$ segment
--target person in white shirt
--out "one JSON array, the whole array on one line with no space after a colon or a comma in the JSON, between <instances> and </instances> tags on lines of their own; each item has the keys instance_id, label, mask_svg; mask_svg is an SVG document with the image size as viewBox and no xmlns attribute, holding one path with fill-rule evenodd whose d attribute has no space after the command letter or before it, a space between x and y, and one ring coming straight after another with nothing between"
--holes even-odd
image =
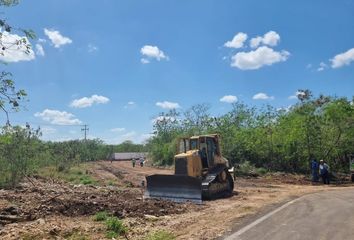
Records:
<instances>
[{"instance_id":1,"label":"person in white shirt","mask_svg":"<svg viewBox=\"0 0 354 240\"><path fill-rule=\"evenodd\" d=\"M322 179L324 184L328 184L330 183L329 176L329 166L328 164L323 161L325 160L320 160L319 171L319 173Z\"/></svg>"}]
</instances>

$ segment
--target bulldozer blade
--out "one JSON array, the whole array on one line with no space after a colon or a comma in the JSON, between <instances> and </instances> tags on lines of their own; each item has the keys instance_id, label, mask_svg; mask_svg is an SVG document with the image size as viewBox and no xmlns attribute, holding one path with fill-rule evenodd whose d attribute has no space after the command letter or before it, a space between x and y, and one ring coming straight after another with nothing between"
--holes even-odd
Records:
<instances>
[{"instance_id":1,"label":"bulldozer blade","mask_svg":"<svg viewBox=\"0 0 354 240\"><path fill-rule=\"evenodd\" d=\"M147 183L147 189L144 195L144 198L148 198L161 199L169 200L177 202L184 202L189 201L200 204L202 203L202 197L201 180L193 177L188 176L176 175L152 175L146 177Z\"/></svg>"}]
</instances>

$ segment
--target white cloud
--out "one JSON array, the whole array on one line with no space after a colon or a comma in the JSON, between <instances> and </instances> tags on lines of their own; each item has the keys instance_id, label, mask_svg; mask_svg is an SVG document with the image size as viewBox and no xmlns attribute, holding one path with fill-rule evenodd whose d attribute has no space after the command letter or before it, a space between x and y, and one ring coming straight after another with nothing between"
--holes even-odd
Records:
<instances>
[{"instance_id":1,"label":"white cloud","mask_svg":"<svg viewBox=\"0 0 354 240\"><path fill-rule=\"evenodd\" d=\"M20 36L16 34L12 34L5 31L3 32L0 31L1 35L2 34L0 38L2 47L4 48L4 50L0 50L0 61L6 62L10 62L29 61L35 59L35 55L32 49L31 48L27 54L26 52L26 46L22 44L18 45L17 46L16 42L24 40L30 45L29 41L26 37Z\"/></svg>"},{"instance_id":2,"label":"white cloud","mask_svg":"<svg viewBox=\"0 0 354 240\"><path fill-rule=\"evenodd\" d=\"M310 63L306 65L307 70L308 69L312 68L312 64Z\"/></svg>"},{"instance_id":3,"label":"white cloud","mask_svg":"<svg viewBox=\"0 0 354 240\"><path fill-rule=\"evenodd\" d=\"M97 52L99 50L98 47L93 44L89 43L91 44L88 44L87 48L88 46L88 52L90 53Z\"/></svg>"},{"instance_id":4,"label":"white cloud","mask_svg":"<svg viewBox=\"0 0 354 240\"><path fill-rule=\"evenodd\" d=\"M232 48L239 48L243 47L244 43L247 39L248 38L247 34L243 33L244 32L240 32L236 34L231 41L227 41L224 45L225 47Z\"/></svg>"},{"instance_id":5,"label":"white cloud","mask_svg":"<svg viewBox=\"0 0 354 240\"><path fill-rule=\"evenodd\" d=\"M180 105L177 103L165 101L163 102L158 102L157 101L156 106L160 107L164 109L173 109L180 108Z\"/></svg>"},{"instance_id":6,"label":"white cloud","mask_svg":"<svg viewBox=\"0 0 354 240\"><path fill-rule=\"evenodd\" d=\"M147 64L151 62L149 60L145 58L141 58L141 63L143 64Z\"/></svg>"},{"instance_id":7,"label":"white cloud","mask_svg":"<svg viewBox=\"0 0 354 240\"><path fill-rule=\"evenodd\" d=\"M109 102L110 101L109 98L102 96L97 95L93 95L90 97L85 97L78 99L73 100L70 105L71 107L78 108L83 108L92 106L94 104L104 104Z\"/></svg>"},{"instance_id":8,"label":"white cloud","mask_svg":"<svg viewBox=\"0 0 354 240\"><path fill-rule=\"evenodd\" d=\"M323 62L322 61L319 65L319 68L318 66L317 71L322 71L329 66L326 65L328 64L326 64Z\"/></svg>"},{"instance_id":9,"label":"white cloud","mask_svg":"<svg viewBox=\"0 0 354 240\"><path fill-rule=\"evenodd\" d=\"M277 52L270 48L265 46L262 46L253 51L247 52L239 52L235 54L232 58L231 66L236 67L242 70L251 70L258 69L266 65L271 65L278 62L286 61L289 57L290 53L286 51Z\"/></svg>"},{"instance_id":10,"label":"white cloud","mask_svg":"<svg viewBox=\"0 0 354 240\"><path fill-rule=\"evenodd\" d=\"M253 98L255 100L273 100L274 98L274 96L269 96L265 93L258 93L254 95Z\"/></svg>"},{"instance_id":11,"label":"white cloud","mask_svg":"<svg viewBox=\"0 0 354 240\"><path fill-rule=\"evenodd\" d=\"M164 54L165 53L156 46L146 45L142 47L140 51L142 55L147 57L148 58L153 58L159 61L162 60L169 60L169 58L168 56ZM141 58L141 62L145 64L148 63L145 61L149 61L148 59L144 58L142 58L146 60L142 60Z\"/></svg>"},{"instance_id":12,"label":"white cloud","mask_svg":"<svg viewBox=\"0 0 354 240\"><path fill-rule=\"evenodd\" d=\"M113 132L121 132L125 131L125 128L114 128L109 131Z\"/></svg>"},{"instance_id":13,"label":"white cloud","mask_svg":"<svg viewBox=\"0 0 354 240\"><path fill-rule=\"evenodd\" d=\"M354 48L352 48L345 52L337 55L332 59L329 60L332 62L331 68L338 68L342 67L346 65L349 65L353 60L354 62Z\"/></svg>"},{"instance_id":14,"label":"white cloud","mask_svg":"<svg viewBox=\"0 0 354 240\"><path fill-rule=\"evenodd\" d=\"M274 31L270 31L263 35L263 37L258 36L250 40L250 47L255 48L257 48L262 42L262 44L274 47L275 46L279 43L280 39L280 35Z\"/></svg>"},{"instance_id":15,"label":"white cloud","mask_svg":"<svg viewBox=\"0 0 354 240\"><path fill-rule=\"evenodd\" d=\"M75 125L82 124L82 122L78 119L74 117L76 116L72 114L65 111L61 111L49 109L46 109L42 112L38 112L34 114L35 117L39 117L46 121L50 122L51 124L64 125Z\"/></svg>"},{"instance_id":16,"label":"white cloud","mask_svg":"<svg viewBox=\"0 0 354 240\"><path fill-rule=\"evenodd\" d=\"M238 101L236 100L238 100L236 96L230 95L227 95L223 96L220 100L220 102L233 103Z\"/></svg>"},{"instance_id":17,"label":"white cloud","mask_svg":"<svg viewBox=\"0 0 354 240\"><path fill-rule=\"evenodd\" d=\"M62 46L62 45L71 44L72 42L71 38L65 37L58 31L54 30L49 30L45 28L44 27L44 32L54 45L55 48L58 48Z\"/></svg>"},{"instance_id":18,"label":"white cloud","mask_svg":"<svg viewBox=\"0 0 354 240\"><path fill-rule=\"evenodd\" d=\"M250 47L253 48L257 48L261 43L263 38L259 36L256 37L251 39L250 42Z\"/></svg>"},{"instance_id":19,"label":"white cloud","mask_svg":"<svg viewBox=\"0 0 354 240\"><path fill-rule=\"evenodd\" d=\"M42 45L37 43L35 46L36 48L36 54L41 56L45 56L45 53Z\"/></svg>"},{"instance_id":20,"label":"white cloud","mask_svg":"<svg viewBox=\"0 0 354 240\"><path fill-rule=\"evenodd\" d=\"M266 45L272 46L276 46L280 40L280 35L274 31L270 31L268 32L263 36L262 43Z\"/></svg>"}]
</instances>

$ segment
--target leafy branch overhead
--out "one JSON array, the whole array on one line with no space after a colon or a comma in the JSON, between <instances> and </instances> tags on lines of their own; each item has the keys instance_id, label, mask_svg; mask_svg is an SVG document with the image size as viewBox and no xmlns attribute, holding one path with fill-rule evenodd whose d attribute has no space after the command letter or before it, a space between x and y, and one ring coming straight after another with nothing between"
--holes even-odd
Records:
<instances>
[{"instance_id":1,"label":"leafy branch overhead","mask_svg":"<svg viewBox=\"0 0 354 240\"><path fill-rule=\"evenodd\" d=\"M19 110L19 106L20 106L19 102L27 95L25 91L23 90L16 90L14 82L11 78L12 74L8 72L1 72L0 75L0 108L4 111L6 112L6 105L10 105L11 110Z\"/></svg>"},{"instance_id":2,"label":"leafy branch overhead","mask_svg":"<svg viewBox=\"0 0 354 240\"><path fill-rule=\"evenodd\" d=\"M8 6L6 7L10 6L13 6L18 4L19 2L19 0L0 0L0 6Z\"/></svg>"},{"instance_id":3,"label":"leafy branch overhead","mask_svg":"<svg viewBox=\"0 0 354 240\"><path fill-rule=\"evenodd\" d=\"M30 51L32 47L31 44L28 39L33 39L37 38L33 30L29 30L21 29L22 28L15 29L8 24L5 20L0 19L0 28L5 30L3 31L5 32L0 32L0 46L1 50L0 54L4 56L6 53L6 51L16 50L19 51L23 51L27 54L30 54ZM10 35L10 34L13 30L17 30L19 32L24 34L25 36L24 37L16 38Z\"/></svg>"},{"instance_id":4,"label":"leafy branch overhead","mask_svg":"<svg viewBox=\"0 0 354 240\"><path fill-rule=\"evenodd\" d=\"M33 30L28 30L14 27L7 23L7 21L3 19L0 19L0 55L5 56L14 52L22 52L27 55L31 55L32 46L29 39L35 39L36 36ZM25 91L21 89L17 90L11 73L4 71L0 72L0 109L5 113L7 120L7 124L9 124L9 110L18 111L20 108L20 103L27 95ZM4 6L7 7L16 5L20 2L17 0L0 0L0 6Z\"/></svg>"}]
</instances>

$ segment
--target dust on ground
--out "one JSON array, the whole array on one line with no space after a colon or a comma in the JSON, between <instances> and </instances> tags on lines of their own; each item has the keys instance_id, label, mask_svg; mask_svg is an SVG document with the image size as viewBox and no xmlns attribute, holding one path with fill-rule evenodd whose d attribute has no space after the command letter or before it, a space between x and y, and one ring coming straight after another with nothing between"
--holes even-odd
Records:
<instances>
[{"instance_id":1,"label":"dust on ground","mask_svg":"<svg viewBox=\"0 0 354 240\"><path fill-rule=\"evenodd\" d=\"M256 178L236 178L234 193L230 198L207 201L202 205L197 205L190 203L179 204L167 201L149 200L143 200L141 183L145 180L145 176L152 174L173 174L172 170L137 166L133 168L130 162L101 162L86 164L91 176L100 183L96 186L74 185L57 180L38 177L24 183L18 188L14 190L0 190L0 239L77 239L74 237L82 237L79 239L104 239L105 233L105 225L92 221L92 215L103 210L122 219L129 229L127 237L131 239L143 239L148 233L163 229L174 234L177 239L215 239L227 233L236 224L242 222L242 218L256 213L266 206L283 202L294 197L308 193L334 188L321 185L313 187L304 175L274 174Z\"/></svg>"}]
</instances>

